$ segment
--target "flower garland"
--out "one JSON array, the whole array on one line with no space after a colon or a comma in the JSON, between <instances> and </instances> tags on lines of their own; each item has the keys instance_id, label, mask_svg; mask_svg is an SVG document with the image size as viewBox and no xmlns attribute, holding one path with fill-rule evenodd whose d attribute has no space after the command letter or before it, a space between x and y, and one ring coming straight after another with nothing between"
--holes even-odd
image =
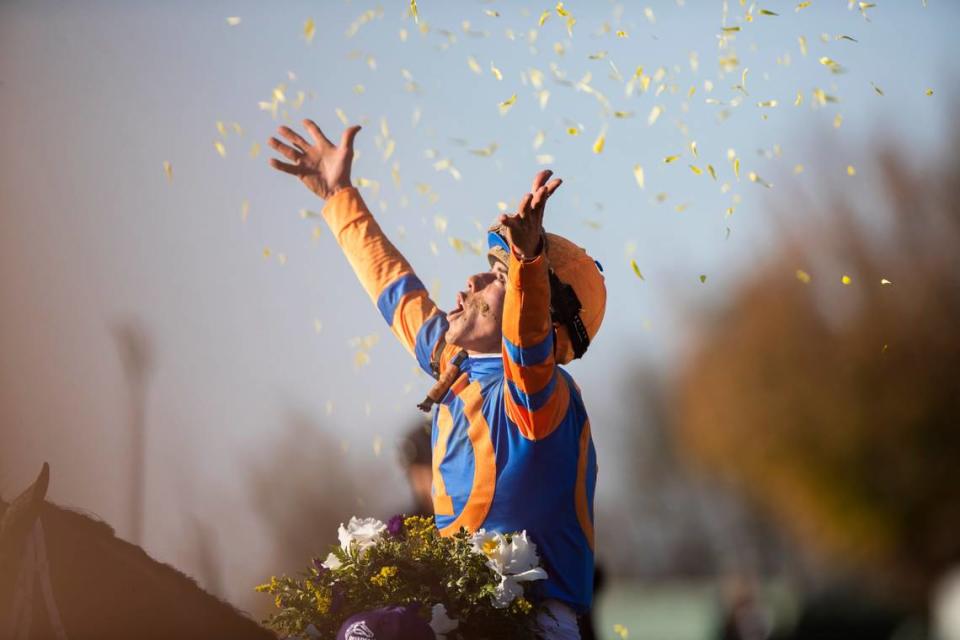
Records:
<instances>
[{"instance_id":1,"label":"flower garland","mask_svg":"<svg viewBox=\"0 0 960 640\"><path fill-rule=\"evenodd\" d=\"M300 578L272 577L269 583L258 586L257 591L273 595L277 611L265 622L281 634L333 640L343 621L355 614L389 605L420 605L422 617L429 622L439 640L466 640L497 637L535 638L537 608L527 596L533 581L546 579L547 573L540 567L535 545L524 532L505 534L481 530L471 535L464 529L450 537L440 537L433 518L395 516L386 524L373 518L353 518L338 530L339 543L321 563L317 558Z\"/></svg>"}]
</instances>

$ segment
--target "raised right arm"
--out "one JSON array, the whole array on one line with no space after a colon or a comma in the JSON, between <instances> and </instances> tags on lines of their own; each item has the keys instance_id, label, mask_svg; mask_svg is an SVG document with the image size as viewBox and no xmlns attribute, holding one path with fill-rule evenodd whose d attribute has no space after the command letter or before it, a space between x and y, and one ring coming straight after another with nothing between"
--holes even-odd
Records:
<instances>
[{"instance_id":1,"label":"raised right arm","mask_svg":"<svg viewBox=\"0 0 960 640\"><path fill-rule=\"evenodd\" d=\"M427 291L406 260L386 237L350 180L354 139L361 127L356 126L345 129L339 146L334 146L312 120L303 120L304 126L314 140L312 145L290 127L282 126L278 130L288 143L271 137L269 145L290 162L284 162L275 158L270 159L270 165L280 171L297 176L306 187L327 202L323 210L323 216L361 283L393 332L409 352L417 357L420 366L430 374L434 353L447 329L446 316L429 297Z\"/></svg>"}]
</instances>

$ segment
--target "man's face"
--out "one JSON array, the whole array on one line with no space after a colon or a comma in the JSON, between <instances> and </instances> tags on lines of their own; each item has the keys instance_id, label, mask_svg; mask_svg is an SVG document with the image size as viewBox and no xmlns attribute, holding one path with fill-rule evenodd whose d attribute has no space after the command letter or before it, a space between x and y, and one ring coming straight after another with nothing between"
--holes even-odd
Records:
<instances>
[{"instance_id":1,"label":"man's face","mask_svg":"<svg viewBox=\"0 0 960 640\"><path fill-rule=\"evenodd\" d=\"M499 353L501 348L503 307L505 292L507 271L505 265L497 262L491 270L470 276L467 280L467 289L457 293L456 307L446 315L449 325L445 338L448 344L453 344L469 351L481 353Z\"/></svg>"}]
</instances>

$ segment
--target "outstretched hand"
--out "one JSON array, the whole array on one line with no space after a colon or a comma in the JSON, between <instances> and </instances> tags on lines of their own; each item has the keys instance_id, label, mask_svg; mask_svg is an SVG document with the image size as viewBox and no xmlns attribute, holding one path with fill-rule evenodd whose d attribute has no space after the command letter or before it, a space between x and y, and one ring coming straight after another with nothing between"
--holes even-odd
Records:
<instances>
[{"instance_id":1,"label":"outstretched hand","mask_svg":"<svg viewBox=\"0 0 960 640\"><path fill-rule=\"evenodd\" d=\"M352 186L350 174L354 152L353 147L354 139L361 128L360 126L349 127L343 132L340 145L335 147L312 120L306 119L302 123L316 144L311 145L295 131L285 126L279 127L278 131L289 143L285 143L272 136L269 141L269 146L291 162L284 162L274 158L269 159L269 165L276 169L299 177L305 186L321 198L326 200L342 189Z\"/></svg>"},{"instance_id":2,"label":"outstretched hand","mask_svg":"<svg viewBox=\"0 0 960 640\"><path fill-rule=\"evenodd\" d=\"M522 258L531 259L537 256L542 249L543 227L543 218L546 201L562 183L562 179L555 179L547 182L553 172L549 170L545 170L538 173L534 179L530 193L526 194L521 200L516 214L512 215L502 214L497 221L503 226L506 239Z\"/></svg>"}]
</instances>

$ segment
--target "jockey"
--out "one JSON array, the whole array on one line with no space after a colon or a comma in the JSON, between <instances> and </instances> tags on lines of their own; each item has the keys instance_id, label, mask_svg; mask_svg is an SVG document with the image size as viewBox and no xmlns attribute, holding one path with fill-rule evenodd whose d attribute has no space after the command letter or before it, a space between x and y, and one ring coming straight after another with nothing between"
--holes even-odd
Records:
<instances>
[{"instance_id":1,"label":"jockey","mask_svg":"<svg viewBox=\"0 0 960 640\"><path fill-rule=\"evenodd\" d=\"M540 617L548 638L578 638L576 616L591 606L594 568L593 501L597 469L589 422L577 384L560 366L583 355L602 322L606 293L599 265L571 241L542 230L545 202L562 183L547 171L539 172L515 215L501 215L488 234L490 270L469 276L452 312L442 313L401 253L389 242L350 180L354 138L361 127L344 130L340 146L334 146L311 120L303 121L314 145L285 125L278 130L287 143L271 137L270 146L291 162L270 159L272 167L296 176L326 203L321 213L368 294L400 342L437 381L419 407L428 411L435 407L432 430L433 504L440 535L451 535L460 530L526 531L535 543L548 579L534 584L551 615Z\"/></svg>"}]
</instances>

